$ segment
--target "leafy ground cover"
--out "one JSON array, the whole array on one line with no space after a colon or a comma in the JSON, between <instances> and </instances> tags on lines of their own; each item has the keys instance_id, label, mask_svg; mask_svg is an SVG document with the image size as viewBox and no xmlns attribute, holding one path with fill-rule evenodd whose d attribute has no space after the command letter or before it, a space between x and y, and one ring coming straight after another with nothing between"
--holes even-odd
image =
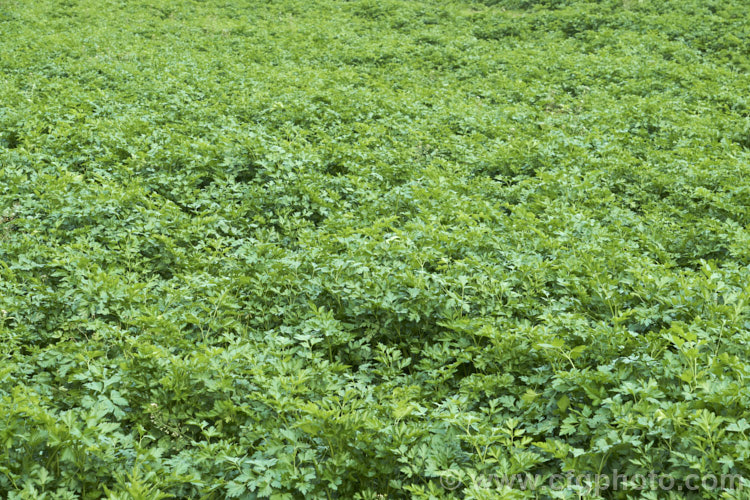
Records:
<instances>
[{"instance_id":1,"label":"leafy ground cover","mask_svg":"<svg viewBox=\"0 0 750 500\"><path fill-rule=\"evenodd\" d=\"M750 6L743 0L506 0L494 1L318 0L10 1L0 3L0 486L3 498L615 498L746 498L747 490L721 490L702 483L696 491L645 490L630 482L596 492L587 482L556 489L545 482L555 474L667 474L679 483L691 475L730 474L750 478ZM541 485L524 489L477 479L511 474L537 474Z\"/></svg>"}]
</instances>

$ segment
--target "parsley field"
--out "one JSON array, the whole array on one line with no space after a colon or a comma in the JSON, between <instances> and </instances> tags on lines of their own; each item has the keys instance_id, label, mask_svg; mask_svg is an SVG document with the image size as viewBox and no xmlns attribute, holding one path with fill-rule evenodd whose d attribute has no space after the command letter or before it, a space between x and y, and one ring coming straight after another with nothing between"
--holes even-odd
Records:
<instances>
[{"instance_id":1,"label":"parsley field","mask_svg":"<svg viewBox=\"0 0 750 500\"><path fill-rule=\"evenodd\" d=\"M750 4L745 0L41 0L0 2L0 499L254 499L749 498L750 486ZM666 475L681 485L691 477L736 476L730 489L697 479L690 490L644 488L630 480L604 489L585 479L559 488L547 479L569 474L590 477L615 473L630 476ZM536 476L534 486L481 479Z\"/></svg>"}]
</instances>

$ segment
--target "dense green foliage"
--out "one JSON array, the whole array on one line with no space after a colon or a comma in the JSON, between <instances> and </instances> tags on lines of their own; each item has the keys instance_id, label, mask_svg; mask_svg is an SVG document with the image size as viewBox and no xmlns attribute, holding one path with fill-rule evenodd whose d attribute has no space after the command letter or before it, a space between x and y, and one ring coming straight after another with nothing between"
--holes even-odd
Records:
<instances>
[{"instance_id":1,"label":"dense green foliage","mask_svg":"<svg viewBox=\"0 0 750 500\"><path fill-rule=\"evenodd\" d=\"M745 0L486 0L482 1L376 0L247 0L7 1L0 3L0 495L13 498L550 498L596 497L584 484L559 490L543 486L531 491L476 481L484 475L529 474L665 473L679 481L692 474L750 474L750 6ZM641 491L627 485L599 493L605 497L735 497L742 492L702 488L694 492Z\"/></svg>"}]
</instances>

